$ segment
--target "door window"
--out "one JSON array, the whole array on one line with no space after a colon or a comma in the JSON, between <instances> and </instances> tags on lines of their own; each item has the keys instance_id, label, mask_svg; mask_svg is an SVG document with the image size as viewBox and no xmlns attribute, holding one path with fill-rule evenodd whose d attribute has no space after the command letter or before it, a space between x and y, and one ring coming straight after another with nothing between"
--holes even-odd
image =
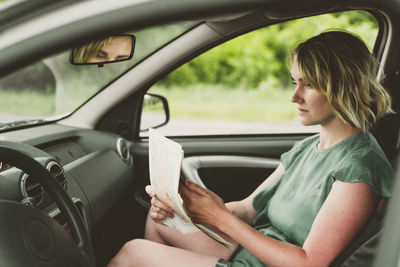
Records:
<instances>
[{"instance_id":1,"label":"door window","mask_svg":"<svg viewBox=\"0 0 400 267\"><path fill-rule=\"evenodd\" d=\"M363 11L349 11L332 14L328 14L295 20L262 28L238 37L214 48L192 60L169 74L150 89L149 93L161 95L168 99L170 111L170 122L158 129L167 136L210 135L278 134L287 133L312 133L318 131L318 126L303 126L298 122L296 104L291 103L290 99L294 88L289 71L288 54L298 43L324 31L333 29L345 30L355 34L365 41L368 47L372 50L378 33L378 25L375 19L370 13ZM148 116L149 108L142 118L142 122L149 124L146 120L157 117L156 112ZM147 131L142 131L140 136L147 136Z\"/></svg>"}]
</instances>

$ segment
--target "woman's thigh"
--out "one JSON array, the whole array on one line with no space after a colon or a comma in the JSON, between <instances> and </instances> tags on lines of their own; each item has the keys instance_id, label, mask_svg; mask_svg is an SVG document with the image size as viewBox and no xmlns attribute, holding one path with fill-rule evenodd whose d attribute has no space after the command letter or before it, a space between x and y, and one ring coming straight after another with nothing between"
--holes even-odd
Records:
<instances>
[{"instance_id":1,"label":"woman's thigh","mask_svg":"<svg viewBox=\"0 0 400 267\"><path fill-rule=\"evenodd\" d=\"M200 267L215 267L218 260L218 257L206 255L183 249L160 244L152 241L140 239L136 239L125 244L119 252L109 264L108 267L133 267L137 266L144 267L152 267L157 266L170 267L168 266L177 267L183 266Z\"/></svg>"},{"instance_id":2,"label":"woman's thigh","mask_svg":"<svg viewBox=\"0 0 400 267\"><path fill-rule=\"evenodd\" d=\"M194 252L213 256L225 259L229 259L232 254L234 250L228 248L216 241L200 231L192 232L194 233L183 234L179 231L175 229L155 222L148 216L146 226L146 233L145 237L150 240L166 244L175 247L180 248ZM225 236L222 236L237 247L237 243ZM156 240L160 238L163 240ZM156 236L153 234L156 233Z\"/></svg>"}]
</instances>

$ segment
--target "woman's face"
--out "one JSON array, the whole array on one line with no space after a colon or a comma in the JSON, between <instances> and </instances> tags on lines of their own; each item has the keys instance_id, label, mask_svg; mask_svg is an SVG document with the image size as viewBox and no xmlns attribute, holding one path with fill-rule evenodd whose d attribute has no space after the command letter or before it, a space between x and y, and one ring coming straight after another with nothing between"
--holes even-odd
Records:
<instances>
[{"instance_id":1,"label":"woman's face","mask_svg":"<svg viewBox=\"0 0 400 267\"><path fill-rule=\"evenodd\" d=\"M311 87L311 85L304 81L303 76L295 62L291 67L291 72L292 78L296 87L291 99L292 102L297 104L300 120L303 125L318 125L325 126L335 118L331 107L326 97Z\"/></svg>"},{"instance_id":2,"label":"woman's face","mask_svg":"<svg viewBox=\"0 0 400 267\"><path fill-rule=\"evenodd\" d=\"M113 37L109 43L98 51L97 51L96 55L88 59L86 63L108 62L126 59L130 57L131 53L132 45L132 41L131 37L127 36L120 36L116 37Z\"/></svg>"}]
</instances>

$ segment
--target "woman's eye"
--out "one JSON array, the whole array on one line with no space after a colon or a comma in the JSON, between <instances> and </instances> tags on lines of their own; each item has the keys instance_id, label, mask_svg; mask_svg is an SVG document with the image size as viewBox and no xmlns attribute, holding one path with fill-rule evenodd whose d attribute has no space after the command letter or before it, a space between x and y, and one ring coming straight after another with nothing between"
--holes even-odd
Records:
<instances>
[{"instance_id":1,"label":"woman's eye","mask_svg":"<svg viewBox=\"0 0 400 267\"><path fill-rule=\"evenodd\" d=\"M96 57L98 58L105 59L106 58L105 55L101 54L97 54Z\"/></svg>"}]
</instances>

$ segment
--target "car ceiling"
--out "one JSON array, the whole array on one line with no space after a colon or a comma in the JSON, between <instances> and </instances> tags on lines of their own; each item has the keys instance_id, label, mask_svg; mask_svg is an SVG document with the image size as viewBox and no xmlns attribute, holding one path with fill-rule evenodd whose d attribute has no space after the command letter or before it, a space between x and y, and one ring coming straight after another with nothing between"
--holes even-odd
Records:
<instances>
[{"instance_id":1,"label":"car ceiling","mask_svg":"<svg viewBox=\"0 0 400 267\"><path fill-rule=\"evenodd\" d=\"M33 1L27 0L13 0L11 1L7 1L2 3L0 11L0 31L27 20L41 15L53 10L67 5L78 1L80 0L60 0L56 1L50 0L37 0Z\"/></svg>"}]
</instances>

